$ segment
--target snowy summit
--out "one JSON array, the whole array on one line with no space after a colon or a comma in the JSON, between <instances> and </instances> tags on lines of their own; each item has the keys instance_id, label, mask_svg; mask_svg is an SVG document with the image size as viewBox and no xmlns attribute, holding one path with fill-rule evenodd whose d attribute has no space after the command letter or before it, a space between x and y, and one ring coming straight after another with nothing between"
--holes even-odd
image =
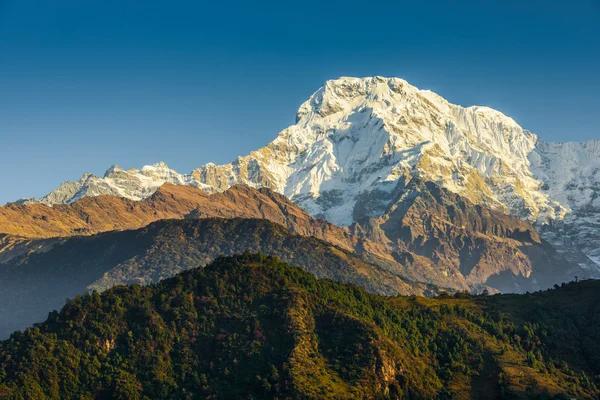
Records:
<instances>
[{"instance_id":1,"label":"snowy summit","mask_svg":"<svg viewBox=\"0 0 600 400\"><path fill-rule=\"evenodd\" d=\"M328 81L298 108L296 124L284 129L269 145L225 165L206 164L187 175L178 174L163 163L126 171L114 166L101 178L86 173L79 182L67 182L40 200L47 204L68 203L85 196L112 194L138 200L150 195L165 182L198 186L209 191L222 191L237 183L258 187L269 187L285 195L315 216L323 217L339 225L349 225L363 217L381 215L413 177L433 182L465 197L474 203L511 214L535 224L556 247L587 268L600 269L600 140L581 143L548 143L519 126L514 120L488 107L463 107L452 104L433 92L416 88L402 79L377 77L361 78L345 77Z\"/></svg>"}]
</instances>

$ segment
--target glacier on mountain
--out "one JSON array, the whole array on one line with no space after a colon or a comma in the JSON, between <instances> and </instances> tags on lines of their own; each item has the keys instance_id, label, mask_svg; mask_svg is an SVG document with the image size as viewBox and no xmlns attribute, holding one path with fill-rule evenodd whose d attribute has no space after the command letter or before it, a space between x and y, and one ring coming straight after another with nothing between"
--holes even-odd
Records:
<instances>
[{"instance_id":1,"label":"glacier on mountain","mask_svg":"<svg viewBox=\"0 0 600 400\"><path fill-rule=\"evenodd\" d=\"M452 104L433 92L419 89L398 78L342 78L328 81L298 108L295 124L285 129L267 146L224 165L207 164L186 175L179 174L162 163L136 170L109 169L103 179L87 174L78 182L68 182L39 201L48 204L69 203L81 197L102 194L113 194L137 200L147 197L165 182L198 186L209 191L222 191L239 182L255 187L268 187L282 193L314 215L344 226L368 216L376 217L382 214L412 177L433 182L478 204L514 215L536 225L544 237L584 267L600 271L600 140L581 143L548 143L521 127L512 119L488 107L463 107Z\"/></svg>"}]
</instances>

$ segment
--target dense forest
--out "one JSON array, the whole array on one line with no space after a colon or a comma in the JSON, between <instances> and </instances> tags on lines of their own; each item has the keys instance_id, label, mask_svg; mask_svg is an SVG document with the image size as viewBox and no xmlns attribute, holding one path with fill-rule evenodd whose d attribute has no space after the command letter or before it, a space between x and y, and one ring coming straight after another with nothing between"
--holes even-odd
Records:
<instances>
[{"instance_id":1,"label":"dense forest","mask_svg":"<svg viewBox=\"0 0 600 400\"><path fill-rule=\"evenodd\" d=\"M535 399L598 398L600 394L600 282L588 281L566 284L549 291L520 295L470 296L467 292L428 298L412 296L385 297L371 294L356 286L317 278L303 270L259 253L219 258L205 268L192 269L156 284L117 286L100 294L96 292L75 297L59 312L51 312L45 322L0 342L0 399L81 399L104 398L130 399L193 398L226 399L298 398L493 399Z\"/></svg>"}]
</instances>

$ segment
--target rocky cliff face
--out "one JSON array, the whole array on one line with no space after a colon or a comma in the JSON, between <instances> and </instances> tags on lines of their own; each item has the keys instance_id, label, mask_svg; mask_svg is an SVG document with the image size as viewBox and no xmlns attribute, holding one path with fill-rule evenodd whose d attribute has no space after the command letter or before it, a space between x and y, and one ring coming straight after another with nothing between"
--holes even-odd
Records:
<instances>
[{"instance_id":1,"label":"rocky cliff face","mask_svg":"<svg viewBox=\"0 0 600 400\"><path fill-rule=\"evenodd\" d=\"M196 185L213 191L222 191L236 184L270 188L294 201L314 216L323 217L340 226L347 226L365 217L379 218L399 197L395 194L414 177L430 182L462 196L472 203L509 214L531 223L571 261L576 262L593 274L600 270L600 219L598 191L600 187L600 142L576 143L547 143L518 125L515 121L499 112L486 107L463 107L452 104L430 91L417 89L401 79L375 78L345 78L329 81L312 95L298 110L296 124L280 132L276 139L261 149L225 165L208 164L185 175L168 172L156 174L148 181L146 171L111 171L101 180L93 180L94 184L70 183L42 200L50 204L60 203L110 190L115 194L135 199L149 195L159 181Z\"/></svg>"},{"instance_id":2,"label":"rocky cliff face","mask_svg":"<svg viewBox=\"0 0 600 400\"><path fill-rule=\"evenodd\" d=\"M565 259L548 243L542 239L532 225L515 217L474 204L462 197L430 182L423 182L415 178L398 193L399 197L379 218L365 217L352 225L351 230L354 235L387 244L398 264L403 265L402 275L444 287L466 288L478 291L485 289L492 291L519 292L539 290L584 274L581 267ZM415 255L431 260L431 264L414 264Z\"/></svg>"}]
</instances>

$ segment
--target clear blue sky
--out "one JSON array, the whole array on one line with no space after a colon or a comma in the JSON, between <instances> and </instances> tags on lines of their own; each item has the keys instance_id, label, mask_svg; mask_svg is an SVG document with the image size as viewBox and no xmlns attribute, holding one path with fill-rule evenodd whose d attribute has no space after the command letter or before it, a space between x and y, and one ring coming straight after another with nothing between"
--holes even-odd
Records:
<instances>
[{"instance_id":1,"label":"clear blue sky","mask_svg":"<svg viewBox=\"0 0 600 400\"><path fill-rule=\"evenodd\" d=\"M224 163L266 144L282 129L293 123L297 107L327 79L343 76L399 76L419 87L434 90L454 103L487 105L501 110L546 140L563 141L600 138L597 118L600 114L600 0L542 1L491 0L407 1L328 1L276 2L198 1L56 1L0 0L0 204L20 197L41 196L66 180L78 179L85 170L101 175L112 163L128 168L163 161L183 173L209 161Z\"/></svg>"}]
</instances>

